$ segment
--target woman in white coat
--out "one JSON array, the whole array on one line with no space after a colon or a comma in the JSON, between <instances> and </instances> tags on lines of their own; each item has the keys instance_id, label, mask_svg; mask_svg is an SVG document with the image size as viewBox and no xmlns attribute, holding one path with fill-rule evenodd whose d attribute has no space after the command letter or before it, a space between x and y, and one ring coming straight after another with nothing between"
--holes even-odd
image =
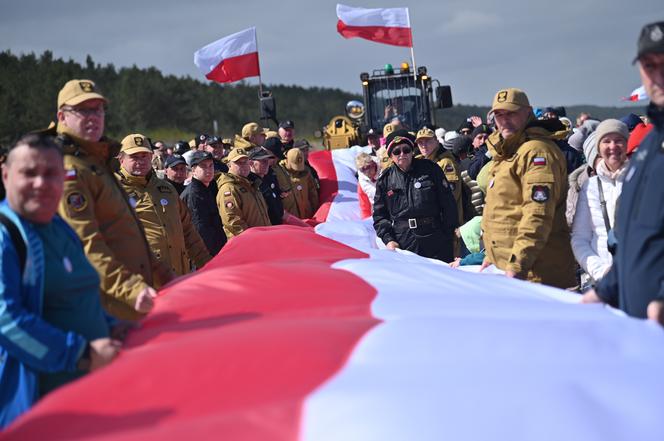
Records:
<instances>
[{"instance_id":1,"label":"woman in white coat","mask_svg":"<svg viewBox=\"0 0 664 441\"><path fill-rule=\"evenodd\" d=\"M608 231L614 227L615 214L617 202L621 192L627 166L626 150L629 133L627 126L619 120L613 119L608 119L599 124L596 130L597 151L599 158L596 168L596 175L585 182L580 191L573 223L571 243L575 257L580 265L595 282L602 278L612 265L612 256L608 249Z\"/></svg>"}]
</instances>

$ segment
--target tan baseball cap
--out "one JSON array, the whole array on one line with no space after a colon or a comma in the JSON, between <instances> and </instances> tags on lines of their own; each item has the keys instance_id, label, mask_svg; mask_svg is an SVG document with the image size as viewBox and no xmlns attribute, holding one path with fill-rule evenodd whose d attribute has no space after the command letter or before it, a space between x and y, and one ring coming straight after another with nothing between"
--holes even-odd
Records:
<instances>
[{"instance_id":1,"label":"tan baseball cap","mask_svg":"<svg viewBox=\"0 0 664 441\"><path fill-rule=\"evenodd\" d=\"M427 127L422 127L417 133L416 138L416 142L418 139L425 138L434 138L435 136L435 132L431 129Z\"/></svg>"},{"instance_id":2,"label":"tan baseball cap","mask_svg":"<svg viewBox=\"0 0 664 441\"><path fill-rule=\"evenodd\" d=\"M87 80L74 79L67 82L58 94L58 109L65 105L74 106L91 99L100 99L107 103L107 100L99 91L93 81Z\"/></svg>"},{"instance_id":3,"label":"tan baseball cap","mask_svg":"<svg viewBox=\"0 0 664 441\"><path fill-rule=\"evenodd\" d=\"M506 89L503 89L497 92L493 100L491 111L501 110L516 111L522 108L531 107L527 95L522 90L514 88L510 88Z\"/></svg>"},{"instance_id":4,"label":"tan baseball cap","mask_svg":"<svg viewBox=\"0 0 664 441\"><path fill-rule=\"evenodd\" d=\"M240 159L245 158L249 158L249 150L248 148L240 147L236 147L231 150L231 151L227 157L225 158L227 162L234 162Z\"/></svg>"},{"instance_id":5,"label":"tan baseball cap","mask_svg":"<svg viewBox=\"0 0 664 441\"><path fill-rule=\"evenodd\" d=\"M137 153L142 152L152 153L152 149L149 140L144 135L138 134L130 134L125 137L121 142L121 149L120 151L129 155Z\"/></svg>"},{"instance_id":6,"label":"tan baseball cap","mask_svg":"<svg viewBox=\"0 0 664 441\"><path fill-rule=\"evenodd\" d=\"M395 128L395 127L393 124L389 123L385 125L383 129L383 137L386 138L390 133L394 132Z\"/></svg>"},{"instance_id":7,"label":"tan baseball cap","mask_svg":"<svg viewBox=\"0 0 664 441\"><path fill-rule=\"evenodd\" d=\"M254 122L251 122L244 125L242 129L241 136L244 138L248 138L254 135L259 134L266 134L268 131L268 129L262 127L258 124Z\"/></svg>"}]
</instances>

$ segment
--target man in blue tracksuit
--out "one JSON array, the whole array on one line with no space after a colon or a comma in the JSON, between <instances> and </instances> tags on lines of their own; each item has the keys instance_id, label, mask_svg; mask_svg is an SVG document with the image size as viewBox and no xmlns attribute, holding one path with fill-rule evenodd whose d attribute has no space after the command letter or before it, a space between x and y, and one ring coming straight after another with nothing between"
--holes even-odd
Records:
<instances>
[{"instance_id":1,"label":"man in blue tracksuit","mask_svg":"<svg viewBox=\"0 0 664 441\"><path fill-rule=\"evenodd\" d=\"M664 21L647 25L643 28L638 43L637 59L642 81L651 102L648 108L648 115L655 127L633 155L626 174L617 214L615 231L617 246L612 267L595 288L584 295L583 302L601 301L617 305L630 316L653 319L664 326L664 187L662 179L664 172Z\"/></svg>"},{"instance_id":2,"label":"man in blue tracksuit","mask_svg":"<svg viewBox=\"0 0 664 441\"><path fill-rule=\"evenodd\" d=\"M87 260L80 241L74 231L56 213L62 192L65 175L62 152L52 139L38 135L27 135L9 152L2 170L2 177L7 191L5 200L0 203L2 222L0 226L0 428L5 427L26 410L43 394L92 370L108 364L117 355L120 343L109 338L109 328L100 302L98 273Z\"/></svg>"}]
</instances>

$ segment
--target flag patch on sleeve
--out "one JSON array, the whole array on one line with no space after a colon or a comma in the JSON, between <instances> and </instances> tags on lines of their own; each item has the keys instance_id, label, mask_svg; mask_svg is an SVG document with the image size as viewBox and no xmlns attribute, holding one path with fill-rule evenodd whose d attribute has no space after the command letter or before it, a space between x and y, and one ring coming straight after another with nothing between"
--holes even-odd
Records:
<instances>
[{"instance_id":1,"label":"flag patch on sleeve","mask_svg":"<svg viewBox=\"0 0 664 441\"><path fill-rule=\"evenodd\" d=\"M73 181L77 179L77 173L76 169L68 169L70 170L66 170L65 179L63 180L68 181Z\"/></svg>"},{"instance_id":2,"label":"flag patch on sleeve","mask_svg":"<svg viewBox=\"0 0 664 441\"><path fill-rule=\"evenodd\" d=\"M538 166L542 166L546 165L547 161L545 157L534 157L532 160L532 165Z\"/></svg>"}]
</instances>

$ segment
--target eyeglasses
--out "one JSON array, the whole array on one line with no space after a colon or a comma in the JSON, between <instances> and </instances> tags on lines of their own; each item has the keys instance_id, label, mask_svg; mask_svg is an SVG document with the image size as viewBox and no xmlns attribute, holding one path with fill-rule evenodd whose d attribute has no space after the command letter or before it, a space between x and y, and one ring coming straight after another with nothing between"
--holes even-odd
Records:
<instances>
[{"instance_id":1,"label":"eyeglasses","mask_svg":"<svg viewBox=\"0 0 664 441\"><path fill-rule=\"evenodd\" d=\"M392 150L392 155L397 156L401 155L402 153L406 155L412 153L413 149L407 146L403 146L405 147L396 147L396 148Z\"/></svg>"},{"instance_id":2,"label":"eyeglasses","mask_svg":"<svg viewBox=\"0 0 664 441\"><path fill-rule=\"evenodd\" d=\"M83 117L96 116L101 116L105 114L106 109L102 106L94 108L79 108L75 107L63 106L60 110L76 114Z\"/></svg>"}]
</instances>

